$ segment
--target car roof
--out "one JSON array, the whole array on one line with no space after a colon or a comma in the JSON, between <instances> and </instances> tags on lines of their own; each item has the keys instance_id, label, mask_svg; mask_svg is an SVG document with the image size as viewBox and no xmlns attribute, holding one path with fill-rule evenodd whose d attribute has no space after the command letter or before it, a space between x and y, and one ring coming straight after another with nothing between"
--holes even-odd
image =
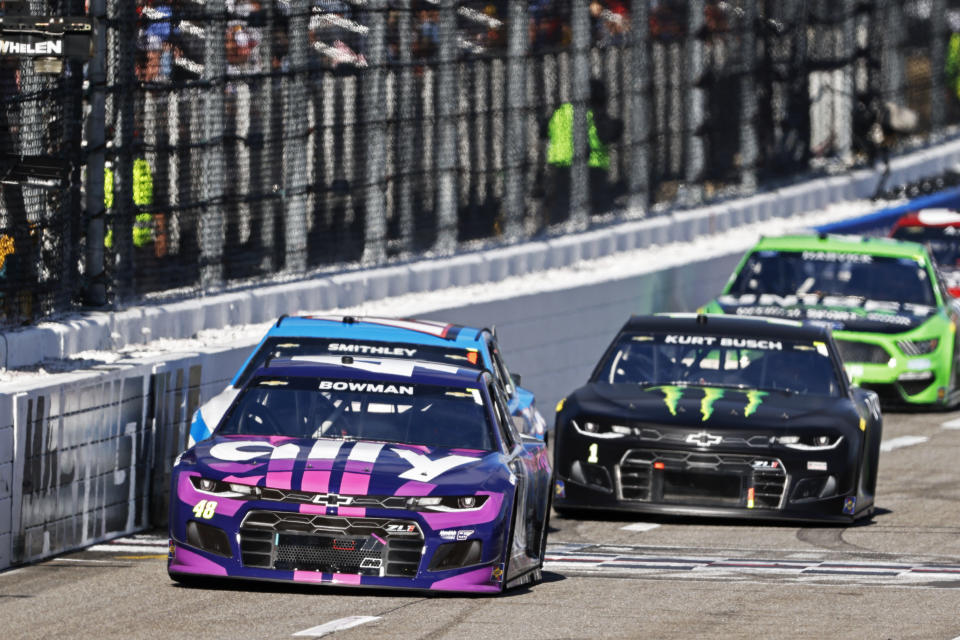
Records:
<instances>
[{"instance_id":1,"label":"car roof","mask_svg":"<svg viewBox=\"0 0 960 640\"><path fill-rule=\"evenodd\" d=\"M270 376L313 377L319 378L356 379L454 386L480 387L483 372L473 369L421 361L403 359L321 355L317 356L299 356L291 358L280 358L268 361L251 376L251 380L257 377Z\"/></svg>"},{"instance_id":2,"label":"car roof","mask_svg":"<svg viewBox=\"0 0 960 640\"><path fill-rule=\"evenodd\" d=\"M674 313L642 316L632 316L624 325L621 331L666 331L699 334L726 335L737 337L751 337L793 339L827 340L830 334L829 329L823 326L778 318L752 317L743 317L721 314Z\"/></svg>"},{"instance_id":3,"label":"car roof","mask_svg":"<svg viewBox=\"0 0 960 640\"><path fill-rule=\"evenodd\" d=\"M954 210L943 208L931 208L908 212L899 218L894 225L897 228L909 226L944 227L949 226L960 226L960 212Z\"/></svg>"},{"instance_id":4,"label":"car roof","mask_svg":"<svg viewBox=\"0 0 960 640\"><path fill-rule=\"evenodd\" d=\"M884 257L907 258L918 259L927 255L926 247L919 243L902 241L883 237L853 236L847 235L822 234L818 235L790 235L774 237L764 237L755 245L752 251L770 250L783 251L821 251L866 254Z\"/></svg>"},{"instance_id":5,"label":"car roof","mask_svg":"<svg viewBox=\"0 0 960 640\"><path fill-rule=\"evenodd\" d=\"M460 325L420 320L387 318L368 316L302 316L290 317L282 316L268 332L267 337L312 337L372 340L469 349L477 349L483 346L482 334L484 330Z\"/></svg>"}]
</instances>

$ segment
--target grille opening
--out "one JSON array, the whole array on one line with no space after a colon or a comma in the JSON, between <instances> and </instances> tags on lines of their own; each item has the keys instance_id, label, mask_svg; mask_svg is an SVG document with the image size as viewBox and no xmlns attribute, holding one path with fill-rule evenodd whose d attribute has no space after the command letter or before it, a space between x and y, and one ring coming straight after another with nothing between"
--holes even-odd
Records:
<instances>
[{"instance_id":1,"label":"grille opening","mask_svg":"<svg viewBox=\"0 0 960 640\"><path fill-rule=\"evenodd\" d=\"M431 571L438 571L463 567L478 564L481 560L482 545L480 540L472 540L441 544L434 553L429 569Z\"/></svg>"},{"instance_id":2,"label":"grille opening","mask_svg":"<svg viewBox=\"0 0 960 640\"><path fill-rule=\"evenodd\" d=\"M194 547L199 548L214 554L226 557L232 557L232 552L226 532L219 528L211 525L192 520L187 523L186 531L187 535L187 543Z\"/></svg>"},{"instance_id":3,"label":"grille opening","mask_svg":"<svg viewBox=\"0 0 960 640\"><path fill-rule=\"evenodd\" d=\"M832 476L817 477L805 478L799 481L794 488L791 498L791 502L805 502L836 495L836 478Z\"/></svg>"},{"instance_id":4,"label":"grille opening","mask_svg":"<svg viewBox=\"0 0 960 640\"><path fill-rule=\"evenodd\" d=\"M926 380L900 381L899 383L902 388L904 393L911 396L921 393L933 384L934 380L932 377Z\"/></svg>"},{"instance_id":5,"label":"grille opening","mask_svg":"<svg viewBox=\"0 0 960 640\"><path fill-rule=\"evenodd\" d=\"M351 517L304 514L296 512L256 510L247 514L240 528L241 558L244 566L283 570L298 570L378 576L415 576L419 569L424 537L414 521L381 518Z\"/></svg>"},{"instance_id":6,"label":"grille opening","mask_svg":"<svg viewBox=\"0 0 960 640\"><path fill-rule=\"evenodd\" d=\"M668 502L688 503L692 504L703 503L705 499L712 503L736 506L741 503L742 485L741 478L733 475L725 475L710 473L694 473L681 471L665 470L663 474L663 501Z\"/></svg>"},{"instance_id":7,"label":"grille opening","mask_svg":"<svg viewBox=\"0 0 960 640\"><path fill-rule=\"evenodd\" d=\"M890 354L881 346L863 342L850 341L844 340L836 340L842 360L846 363L857 363L886 364L891 358Z\"/></svg>"}]
</instances>

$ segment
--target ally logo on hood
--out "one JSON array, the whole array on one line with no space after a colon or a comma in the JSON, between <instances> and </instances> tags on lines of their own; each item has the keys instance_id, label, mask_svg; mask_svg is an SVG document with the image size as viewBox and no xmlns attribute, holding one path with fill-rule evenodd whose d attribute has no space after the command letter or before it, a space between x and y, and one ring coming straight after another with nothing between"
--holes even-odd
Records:
<instances>
[{"instance_id":1,"label":"ally logo on hood","mask_svg":"<svg viewBox=\"0 0 960 640\"><path fill-rule=\"evenodd\" d=\"M453 469L478 460L474 457L453 454L434 459L411 450L397 447L386 447L382 443L354 443L349 460L362 461L374 464L385 448L410 465L409 469L399 474L398 478L427 482ZM263 462L277 460L297 460L302 448L293 442L276 445L266 441L228 441L218 443L210 447L209 456L225 462ZM331 460L335 459L343 441L332 441L318 440L311 449L306 461Z\"/></svg>"}]
</instances>

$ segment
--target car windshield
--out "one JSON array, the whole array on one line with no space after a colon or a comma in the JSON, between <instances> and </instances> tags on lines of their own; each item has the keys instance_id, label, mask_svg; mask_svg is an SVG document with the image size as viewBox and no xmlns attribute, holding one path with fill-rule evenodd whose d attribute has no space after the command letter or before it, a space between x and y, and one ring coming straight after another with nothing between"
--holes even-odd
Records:
<instances>
[{"instance_id":1,"label":"car windshield","mask_svg":"<svg viewBox=\"0 0 960 640\"><path fill-rule=\"evenodd\" d=\"M372 440L435 447L494 450L489 419L481 389L363 380L333 380L302 377L259 377L244 389L217 431L217 435L259 435L356 440Z\"/></svg>"},{"instance_id":2,"label":"car windshield","mask_svg":"<svg viewBox=\"0 0 960 640\"><path fill-rule=\"evenodd\" d=\"M862 301L891 301L900 303L935 306L936 300L932 285L924 265L911 258L880 257L867 254L820 251L773 251L765 250L751 253L727 293L734 295L752 294L802 297L805 304L826 297L858 298Z\"/></svg>"},{"instance_id":3,"label":"car windshield","mask_svg":"<svg viewBox=\"0 0 960 640\"><path fill-rule=\"evenodd\" d=\"M708 334L630 333L621 335L599 366L592 381L614 384L638 384L646 386L679 385L722 387L757 390L794 392L818 395L836 396L841 389L827 343L818 341L771 339Z\"/></svg>"},{"instance_id":4,"label":"car windshield","mask_svg":"<svg viewBox=\"0 0 960 640\"><path fill-rule=\"evenodd\" d=\"M244 384L268 359L291 358L302 356L318 356L333 355L368 356L413 359L437 363L453 364L459 367L474 368L482 368L482 362L478 351L473 349L452 348L414 344L385 342L381 341L316 338L278 338L267 339L245 368L238 381L238 386Z\"/></svg>"},{"instance_id":5,"label":"car windshield","mask_svg":"<svg viewBox=\"0 0 960 640\"><path fill-rule=\"evenodd\" d=\"M960 227L948 226L906 226L897 228L892 237L897 239L927 244L936 261L940 266L952 269L960 268Z\"/></svg>"}]
</instances>

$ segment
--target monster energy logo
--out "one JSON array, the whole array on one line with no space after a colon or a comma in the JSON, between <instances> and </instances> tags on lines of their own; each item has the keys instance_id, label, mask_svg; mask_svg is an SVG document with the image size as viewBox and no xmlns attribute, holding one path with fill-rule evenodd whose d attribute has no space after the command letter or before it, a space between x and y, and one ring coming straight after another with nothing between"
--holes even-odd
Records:
<instances>
[{"instance_id":1,"label":"monster energy logo","mask_svg":"<svg viewBox=\"0 0 960 640\"><path fill-rule=\"evenodd\" d=\"M702 389L703 395L701 402L701 417L703 422L709 420L713 413L715 402L725 396L729 390L721 388L706 387ZM679 402L688 388L677 386L662 386L650 389L661 392L664 397L664 402L671 415L676 416ZM754 414L769 393L764 391L752 390L744 392L737 391L733 393L744 393L747 402L744 408L744 417L748 417Z\"/></svg>"}]
</instances>

